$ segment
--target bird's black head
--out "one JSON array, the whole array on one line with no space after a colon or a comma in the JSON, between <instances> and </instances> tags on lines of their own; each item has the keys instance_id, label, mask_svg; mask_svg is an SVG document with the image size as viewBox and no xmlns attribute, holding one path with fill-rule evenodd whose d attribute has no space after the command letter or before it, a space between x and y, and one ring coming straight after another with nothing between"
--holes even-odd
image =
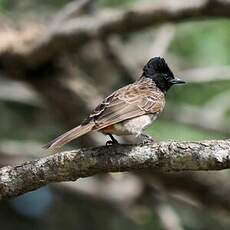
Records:
<instances>
[{"instance_id":1,"label":"bird's black head","mask_svg":"<svg viewBox=\"0 0 230 230\"><path fill-rule=\"evenodd\" d=\"M151 59L150 59L143 69L143 77L151 78L155 83L158 88L163 92L166 93L166 92L172 85L177 84L182 84L186 82L174 77L174 75L163 58L159 57L155 57Z\"/></svg>"}]
</instances>

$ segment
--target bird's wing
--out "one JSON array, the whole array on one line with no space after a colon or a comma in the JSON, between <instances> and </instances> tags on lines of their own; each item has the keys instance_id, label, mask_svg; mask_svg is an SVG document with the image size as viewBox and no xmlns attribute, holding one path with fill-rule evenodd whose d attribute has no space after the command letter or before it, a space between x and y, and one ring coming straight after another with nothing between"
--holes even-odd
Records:
<instances>
[{"instance_id":1,"label":"bird's wing","mask_svg":"<svg viewBox=\"0 0 230 230\"><path fill-rule=\"evenodd\" d=\"M163 93L154 85L142 84L131 84L120 89L116 91L108 97L99 105L95 109L84 123L88 123L90 121L94 121L95 125L94 130L99 130L113 124L132 118L146 114L156 114L160 113L163 109L165 104L165 97Z\"/></svg>"}]
</instances>

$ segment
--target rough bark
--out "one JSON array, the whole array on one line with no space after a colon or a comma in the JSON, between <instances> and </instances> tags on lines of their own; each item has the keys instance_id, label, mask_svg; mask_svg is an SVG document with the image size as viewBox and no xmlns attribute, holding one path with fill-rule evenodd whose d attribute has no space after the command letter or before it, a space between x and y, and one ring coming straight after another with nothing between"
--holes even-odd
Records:
<instances>
[{"instance_id":1,"label":"rough bark","mask_svg":"<svg viewBox=\"0 0 230 230\"><path fill-rule=\"evenodd\" d=\"M0 169L0 198L13 197L38 188L52 182L69 181L77 180L78 178L91 176L99 173L141 170L165 171L170 172L175 171L194 170L218 170L230 168L230 140L210 140L199 142L177 142L173 141L142 145L119 145L82 149L64 152L59 153L36 160L31 161L15 167L7 166Z\"/></svg>"}]
</instances>

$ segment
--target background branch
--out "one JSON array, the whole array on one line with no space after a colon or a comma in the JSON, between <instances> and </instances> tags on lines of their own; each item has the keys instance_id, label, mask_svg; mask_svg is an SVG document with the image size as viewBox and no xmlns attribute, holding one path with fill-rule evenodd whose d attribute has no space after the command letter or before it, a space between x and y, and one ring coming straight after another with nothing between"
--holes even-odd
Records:
<instances>
[{"instance_id":1,"label":"background branch","mask_svg":"<svg viewBox=\"0 0 230 230\"><path fill-rule=\"evenodd\" d=\"M230 211L230 199L228 195L230 190L230 186L228 182L229 180L229 176L227 172L185 172L181 173L147 173L143 175L146 181L152 185L159 184L168 192L174 193L178 198L178 193L180 194L182 193L189 196L190 198L194 199L203 205L213 210L218 209L228 212Z\"/></svg>"},{"instance_id":2,"label":"background branch","mask_svg":"<svg viewBox=\"0 0 230 230\"><path fill-rule=\"evenodd\" d=\"M230 67L228 66L221 66L219 67L204 67L200 68L181 71L178 75L180 76L184 76L182 77L189 82L207 82L212 81L229 80L230 78Z\"/></svg>"},{"instance_id":3,"label":"background branch","mask_svg":"<svg viewBox=\"0 0 230 230\"><path fill-rule=\"evenodd\" d=\"M168 106L167 112L163 114L165 119L173 120L182 124L184 124L199 128L204 130L218 132L224 134L225 136L229 136L230 132L230 128L228 124L229 122L225 119L221 117L221 119L216 119L215 115L215 111L219 111L212 108L205 107L201 108L194 106L188 106L186 105L182 106ZM179 108L180 109L180 113L178 115L178 113ZM214 114L213 116L211 115Z\"/></svg>"},{"instance_id":4,"label":"background branch","mask_svg":"<svg viewBox=\"0 0 230 230\"><path fill-rule=\"evenodd\" d=\"M16 64L17 68L23 67L34 67L43 64L66 51L71 52L75 51L88 42L103 37L107 37L116 34L120 34L142 30L147 27L168 22L181 22L189 19L194 20L208 18L214 18L218 17L225 18L230 18L230 2L226 0L218 1L211 1L197 0L189 3L186 1L179 1L179 4L173 3L173 4L169 1L161 1L157 3L149 5L143 5L123 10L116 10L110 11L106 10L92 16L87 16L75 19L69 20L55 30L45 32L40 36L34 36L34 41L31 41L30 45L23 40L19 42L17 37L17 42L13 41L13 44L9 44L0 55L0 67L9 69ZM26 48L24 50L22 45L18 48L16 44L24 44Z\"/></svg>"},{"instance_id":5,"label":"background branch","mask_svg":"<svg viewBox=\"0 0 230 230\"><path fill-rule=\"evenodd\" d=\"M91 6L93 2L93 0L74 0L65 5L65 7L59 12L54 16L53 21L51 24L51 28L56 28L62 23L67 20L71 18L80 16L88 11L90 11Z\"/></svg>"}]
</instances>

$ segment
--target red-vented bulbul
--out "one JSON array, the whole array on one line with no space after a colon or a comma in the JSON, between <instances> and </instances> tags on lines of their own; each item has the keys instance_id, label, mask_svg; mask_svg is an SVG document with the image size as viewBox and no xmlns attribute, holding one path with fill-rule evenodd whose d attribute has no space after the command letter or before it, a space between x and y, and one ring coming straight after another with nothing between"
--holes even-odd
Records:
<instances>
[{"instance_id":1,"label":"red-vented bulbul","mask_svg":"<svg viewBox=\"0 0 230 230\"><path fill-rule=\"evenodd\" d=\"M158 57L154 57L144 66L142 75L137 81L121 88L117 90L103 100L87 118L78 126L58 137L49 143L46 147L50 149L56 149L61 147L67 143L93 130L109 135L112 141L117 143L116 139L112 136L113 134L121 136L124 135L135 135L137 136L142 135L147 136L142 133L144 129L148 127L158 116L162 111L165 105L165 99L166 93L172 85L186 83L183 81L174 77L174 75L163 58Z\"/></svg>"}]
</instances>

